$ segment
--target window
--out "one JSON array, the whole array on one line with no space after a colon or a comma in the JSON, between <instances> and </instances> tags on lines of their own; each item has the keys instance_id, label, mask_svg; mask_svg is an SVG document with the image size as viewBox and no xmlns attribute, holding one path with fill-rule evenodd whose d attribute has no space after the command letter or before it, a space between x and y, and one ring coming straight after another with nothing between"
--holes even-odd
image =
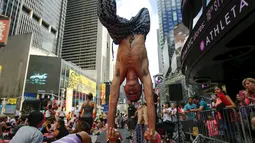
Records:
<instances>
[{"instance_id":1,"label":"window","mask_svg":"<svg viewBox=\"0 0 255 143\"><path fill-rule=\"evenodd\" d=\"M55 36L57 32L54 28L53 28L51 28L51 34L52 32Z\"/></svg>"},{"instance_id":2,"label":"window","mask_svg":"<svg viewBox=\"0 0 255 143\"><path fill-rule=\"evenodd\" d=\"M177 21L177 15L176 11L173 11L173 21Z\"/></svg>"},{"instance_id":3,"label":"window","mask_svg":"<svg viewBox=\"0 0 255 143\"><path fill-rule=\"evenodd\" d=\"M48 24L44 21L42 21L42 25L44 28L49 29L49 24Z\"/></svg>"},{"instance_id":4,"label":"window","mask_svg":"<svg viewBox=\"0 0 255 143\"><path fill-rule=\"evenodd\" d=\"M30 11L27 7L23 6L22 9L23 12L29 15L30 13Z\"/></svg>"},{"instance_id":5,"label":"window","mask_svg":"<svg viewBox=\"0 0 255 143\"><path fill-rule=\"evenodd\" d=\"M32 16L35 21L39 22L40 20L39 16L38 16L34 14L32 15L34 16Z\"/></svg>"},{"instance_id":6,"label":"window","mask_svg":"<svg viewBox=\"0 0 255 143\"><path fill-rule=\"evenodd\" d=\"M176 0L172 0L172 6L175 7L176 5Z\"/></svg>"}]
</instances>

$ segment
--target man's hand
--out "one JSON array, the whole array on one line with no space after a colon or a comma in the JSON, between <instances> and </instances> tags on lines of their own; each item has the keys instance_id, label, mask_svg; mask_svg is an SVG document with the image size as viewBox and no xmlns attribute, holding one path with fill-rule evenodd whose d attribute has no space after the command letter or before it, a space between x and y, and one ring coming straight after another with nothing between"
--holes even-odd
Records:
<instances>
[{"instance_id":1,"label":"man's hand","mask_svg":"<svg viewBox=\"0 0 255 143\"><path fill-rule=\"evenodd\" d=\"M148 128L145 133L144 135L144 139L147 140L151 141L149 142L152 143L157 143L158 138L158 134L154 129L150 129Z\"/></svg>"},{"instance_id":2,"label":"man's hand","mask_svg":"<svg viewBox=\"0 0 255 143\"><path fill-rule=\"evenodd\" d=\"M119 133L115 128L109 127L107 131L106 132L106 137L109 141L109 143L115 143L116 142L120 135Z\"/></svg>"}]
</instances>

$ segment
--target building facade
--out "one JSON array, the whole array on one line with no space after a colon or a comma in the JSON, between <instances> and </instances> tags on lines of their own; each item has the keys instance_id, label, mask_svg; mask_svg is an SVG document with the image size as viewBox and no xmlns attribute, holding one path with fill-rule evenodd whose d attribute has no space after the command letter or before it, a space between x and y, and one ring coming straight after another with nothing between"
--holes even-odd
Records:
<instances>
[{"instance_id":1,"label":"building facade","mask_svg":"<svg viewBox=\"0 0 255 143\"><path fill-rule=\"evenodd\" d=\"M187 27L186 27L181 23L179 24L178 25L174 27L174 34L175 44L175 48L171 61L171 68L173 73L180 72L181 66L181 59L180 55L181 57L181 52L182 48L184 45L189 35L189 31Z\"/></svg>"},{"instance_id":2,"label":"building facade","mask_svg":"<svg viewBox=\"0 0 255 143\"><path fill-rule=\"evenodd\" d=\"M11 17L11 23L9 35L11 36L29 33L33 33L33 39L32 46L40 49L46 51L44 52L52 53L58 56L61 56L61 49L62 47L66 12L67 0L60 0L56 1L48 0L39 1L23 0L0 0L0 10L1 14L6 16Z\"/></svg>"},{"instance_id":3,"label":"building facade","mask_svg":"<svg viewBox=\"0 0 255 143\"><path fill-rule=\"evenodd\" d=\"M99 83L111 80L112 79L113 69L112 50L113 46L112 45L112 41L106 29L102 25L99 21L97 17L97 1L70 0L68 0L67 10L64 39L62 54L62 58L75 64L84 70L85 70L88 76L94 79Z\"/></svg>"}]
</instances>

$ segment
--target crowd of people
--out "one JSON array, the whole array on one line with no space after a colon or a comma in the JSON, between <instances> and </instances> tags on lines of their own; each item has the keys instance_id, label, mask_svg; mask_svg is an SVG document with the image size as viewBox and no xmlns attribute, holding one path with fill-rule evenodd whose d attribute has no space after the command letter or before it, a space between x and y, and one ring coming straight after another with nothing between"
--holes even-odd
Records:
<instances>
[{"instance_id":1,"label":"crowd of people","mask_svg":"<svg viewBox=\"0 0 255 143\"><path fill-rule=\"evenodd\" d=\"M233 135L240 135L238 138L244 138L245 133L234 133L237 128L240 128L239 132L242 132L241 127L244 126L245 129L247 129L249 125L241 125L247 122L251 125L251 133L254 137L255 133L254 131L255 123L255 118L253 115L253 107L249 109L245 108L246 107L254 105L255 97L255 79L251 78L247 78L243 80L243 85L244 89L239 91L236 95L236 100L233 100L233 96L228 95L223 89L222 86L214 86L215 94L211 95L211 100L206 100L202 97L198 96L189 97L186 102L177 103L173 102L169 103L169 102L164 103L161 112L157 111L157 114L161 120L157 120L156 129L160 135L166 134L161 132L160 128L165 128L168 137L165 139L172 139L176 141L181 140L183 141L187 139L187 135L185 135L184 131L187 127L191 128L192 132L198 132L192 135L204 134L209 137L225 137L225 139L221 138L221 140L225 140L231 142L240 142L241 140L237 141L236 137ZM119 128L123 128L124 125L127 124L130 135L126 138L136 142L143 142L143 134L147 127L148 122L147 115L147 110L146 103L142 104L135 108L135 106L129 102L128 114L121 114L117 113L117 117L115 122ZM185 121L192 121L190 122L184 126ZM246 122L241 122L240 118L245 121ZM180 124L176 121L179 120ZM226 136L230 133L229 137ZM194 127L197 126L197 129Z\"/></svg>"},{"instance_id":2,"label":"crowd of people","mask_svg":"<svg viewBox=\"0 0 255 143\"><path fill-rule=\"evenodd\" d=\"M36 111L32 111L27 115L20 115L22 116L17 115L12 117L3 115L3 117L0 117L1 123L0 133L2 141L4 141L3 139L8 142L15 143L36 143L45 142L64 143L62 142L70 143L74 142L75 143L90 143L91 139L90 134L91 136L92 126L94 129L100 126L94 122L94 111L96 108L96 104L92 101L93 95L89 94L86 101L82 105L80 110L77 106L74 111L66 113L65 109L59 106L57 107L51 104L48 104L44 112Z\"/></svg>"},{"instance_id":3,"label":"crowd of people","mask_svg":"<svg viewBox=\"0 0 255 143\"><path fill-rule=\"evenodd\" d=\"M60 143L67 142L90 143L91 139L90 135L98 135L107 130L107 113L102 113L96 116L96 103L92 101L93 95L89 94L87 99L81 106L81 108L77 107L74 111L66 113L65 109L62 107L55 108L49 104L44 112L32 111L29 115L15 116L14 117L0 116L0 134L3 139L9 139L11 143L28 143L51 142ZM180 138L184 141L186 138L182 124L185 121L191 121L198 120L202 121L203 125L207 129L206 133L209 137L224 136L225 130L233 131L232 127L227 125L224 121L241 123L239 118L249 117L249 122L251 126L251 130L255 130L255 117L250 114L254 111L248 112L246 108L241 108L253 105L255 100L255 79L251 78L246 78L242 83L245 89L238 92L236 96L236 101L233 101L231 97L219 86L215 86L215 94L211 96L210 103L199 96L189 97L186 103L167 102L163 104L163 109L155 109L156 114L159 119L157 119L156 129L159 134L158 139L172 139L176 141ZM129 130L129 136L125 137L127 139L132 140L133 143L144 143L144 138L143 137L148 125L147 108L146 103L141 103L137 106L130 102L128 102L127 112L122 112L118 111L116 115L115 124L116 129L120 128ZM160 128L164 128L166 130L164 134L167 133L167 138L160 132ZM233 109L233 111L227 111L227 117L224 109ZM119 141L123 140L121 135L119 132ZM241 116L234 115L234 112L240 113ZM179 119L180 124L176 123ZM156 100L155 105L158 105ZM239 142L235 140L234 142Z\"/></svg>"},{"instance_id":4,"label":"crowd of people","mask_svg":"<svg viewBox=\"0 0 255 143\"><path fill-rule=\"evenodd\" d=\"M185 123L185 121L192 121L185 125L186 129L188 126L194 133L194 126L197 126L197 134L203 134L209 137L220 138L218 137L220 136L228 139L219 138L223 140L231 142L240 142L247 135L245 130L249 130L252 136L251 139L255 134L254 130L255 124L254 110L255 92L255 79L251 78L245 78L242 83L244 89L239 91L236 95L236 101L233 100L233 96L229 96L222 88L222 86L214 86L215 94L211 95L211 100L207 101L202 98L198 96L190 97L188 98L187 103L181 103L177 106L176 102L172 102L171 105L167 102L164 105L163 112L163 122L166 126L169 133L170 132L172 136L170 137L174 138L174 126L171 126L171 123L177 122L177 117L179 117L181 123ZM239 141L235 138L240 138ZM177 116L177 110L179 115ZM242 126L244 131L242 132Z\"/></svg>"}]
</instances>

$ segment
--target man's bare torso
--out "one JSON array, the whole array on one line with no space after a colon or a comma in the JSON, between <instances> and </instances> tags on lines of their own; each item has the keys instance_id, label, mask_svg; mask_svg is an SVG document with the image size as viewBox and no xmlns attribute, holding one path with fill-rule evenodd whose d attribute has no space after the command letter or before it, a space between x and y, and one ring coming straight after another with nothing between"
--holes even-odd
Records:
<instances>
[{"instance_id":1,"label":"man's bare torso","mask_svg":"<svg viewBox=\"0 0 255 143\"><path fill-rule=\"evenodd\" d=\"M119 45L119 47L117 55L117 59L120 63L120 75L121 77L125 77L129 68L133 68L136 72L139 77L143 76L145 71L144 72L143 64L144 60L147 60L147 52L145 46L145 40L143 35L134 35L134 40L133 40L130 45L130 40L131 36L124 40L123 39Z\"/></svg>"}]
</instances>

